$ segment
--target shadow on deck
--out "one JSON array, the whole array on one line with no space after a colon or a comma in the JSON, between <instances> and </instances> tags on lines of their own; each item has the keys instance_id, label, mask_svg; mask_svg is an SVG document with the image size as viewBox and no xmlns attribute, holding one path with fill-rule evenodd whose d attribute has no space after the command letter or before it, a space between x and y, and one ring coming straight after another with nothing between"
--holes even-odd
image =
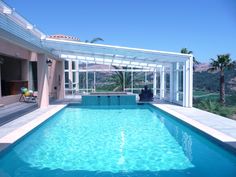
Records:
<instances>
[{"instance_id":1,"label":"shadow on deck","mask_svg":"<svg viewBox=\"0 0 236 177\"><path fill-rule=\"evenodd\" d=\"M0 126L1 126L26 114L32 111L37 109L38 108L38 104L36 103L32 103L16 102L18 103L9 104L11 105L6 105L2 107L0 107Z\"/></svg>"}]
</instances>

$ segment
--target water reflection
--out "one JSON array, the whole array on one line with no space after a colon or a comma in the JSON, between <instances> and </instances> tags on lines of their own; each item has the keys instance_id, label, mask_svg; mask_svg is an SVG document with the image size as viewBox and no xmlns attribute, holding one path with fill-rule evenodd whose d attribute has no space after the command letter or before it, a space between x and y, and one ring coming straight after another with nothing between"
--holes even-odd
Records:
<instances>
[{"instance_id":1,"label":"water reflection","mask_svg":"<svg viewBox=\"0 0 236 177\"><path fill-rule=\"evenodd\" d=\"M178 126L174 125L174 124L167 120L162 116L159 116L160 121L164 124L162 125L165 126L168 130L169 132L176 140L181 146L183 149L185 155L189 160L191 162L193 161L192 148L193 143L192 138L192 136L188 133L182 129Z\"/></svg>"},{"instance_id":2,"label":"water reflection","mask_svg":"<svg viewBox=\"0 0 236 177\"><path fill-rule=\"evenodd\" d=\"M125 142L125 134L123 129L121 132L121 136L120 151L120 157L117 163L119 165L123 165L125 163L124 152L123 153Z\"/></svg>"}]
</instances>

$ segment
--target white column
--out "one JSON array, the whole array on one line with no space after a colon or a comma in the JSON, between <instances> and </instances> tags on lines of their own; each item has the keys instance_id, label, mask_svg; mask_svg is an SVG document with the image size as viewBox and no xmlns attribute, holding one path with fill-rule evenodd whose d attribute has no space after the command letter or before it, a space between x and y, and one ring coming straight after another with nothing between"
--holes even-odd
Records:
<instances>
[{"instance_id":1,"label":"white column","mask_svg":"<svg viewBox=\"0 0 236 177\"><path fill-rule=\"evenodd\" d=\"M76 65L76 69L75 67L76 71L76 92L80 91L79 90L79 61L75 61Z\"/></svg>"},{"instance_id":2,"label":"white column","mask_svg":"<svg viewBox=\"0 0 236 177\"><path fill-rule=\"evenodd\" d=\"M165 96L165 69L163 65L160 71L160 99L163 99Z\"/></svg>"},{"instance_id":3,"label":"white column","mask_svg":"<svg viewBox=\"0 0 236 177\"><path fill-rule=\"evenodd\" d=\"M177 61L175 65L174 81L175 83L174 82L174 87L175 101L177 101L178 103L179 99L179 92L178 94L179 90L179 76L180 78L179 73L179 64Z\"/></svg>"},{"instance_id":4,"label":"white column","mask_svg":"<svg viewBox=\"0 0 236 177\"><path fill-rule=\"evenodd\" d=\"M189 60L189 103L188 107L190 107L191 108L193 104L193 56L191 56Z\"/></svg>"},{"instance_id":5,"label":"white column","mask_svg":"<svg viewBox=\"0 0 236 177\"><path fill-rule=\"evenodd\" d=\"M183 106L186 107L187 107L188 101L187 97L188 87L186 86L187 84L187 79L188 81L187 74L187 70L186 61L183 66Z\"/></svg>"},{"instance_id":6,"label":"white column","mask_svg":"<svg viewBox=\"0 0 236 177\"><path fill-rule=\"evenodd\" d=\"M193 60L191 56L184 64L183 69L183 106L186 107L192 107L192 98L193 80L192 82L193 78Z\"/></svg>"},{"instance_id":7,"label":"white column","mask_svg":"<svg viewBox=\"0 0 236 177\"><path fill-rule=\"evenodd\" d=\"M96 92L96 72L94 72L94 92Z\"/></svg>"},{"instance_id":8,"label":"white column","mask_svg":"<svg viewBox=\"0 0 236 177\"><path fill-rule=\"evenodd\" d=\"M173 102L174 98L174 65L172 62L170 65L170 94L169 101L172 102Z\"/></svg>"},{"instance_id":9,"label":"white column","mask_svg":"<svg viewBox=\"0 0 236 177\"><path fill-rule=\"evenodd\" d=\"M134 87L133 80L133 68L131 68L131 91L133 94L133 85Z\"/></svg>"},{"instance_id":10,"label":"white column","mask_svg":"<svg viewBox=\"0 0 236 177\"><path fill-rule=\"evenodd\" d=\"M145 72L145 85L147 85L147 72Z\"/></svg>"},{"instance_id":11,"label":"white column","mask_svg":"<svg viewBox=\"0 0 236 177\"><path fill-rule=\"evenodd\" d=\"M156 70L155 68L153 75L153 95L156 96L156 92L157 88L156 89L157 81L157 75Z\"/></svg>"},{"instance_id":12,"label":"white column","mask_svg":"<svg viewBox=\"0 0 236 177\"><path fill-rule=\"evenodd\" d=\"M72 83L73 82L72 78L73 80L72 76L73 78L72 73L72 60L70 60L72 59L68 60L68 68L69 74L68 72L69 76L69 89L70 89L74 88L71 86L73 86Z\"/></svg>"},{"instance_id":13,"label":"white column","mask_svg":"<svg viewBox=\"0 0 236 177\"><path fill-rule=\"evenodd\" d=\"M123 91L125 91L125 71L123 71Z\"/></svg>"},{"instance_id":14,"label":"white column","mask_svg":"<svg viewBox=\"0 0 236 177\"><path fill-rule=\"evenodd\" d=\"M86 61L86 91L88 94L88 66L87 68L88 64Z\"/></svg>"},{"instance_id":15,"label":"white column","mask_svg":"<svg viewBox=\"0 0 236 177\"><path fill-rule=\"evenodd\" d=\"M46 62L47 58L44 54L39 54L38 57L37 69L38 75L38 103L40 108L45 107L47 107L49 104L49 93L48 76L48 66Z\"/></svg>"}]
</instances>

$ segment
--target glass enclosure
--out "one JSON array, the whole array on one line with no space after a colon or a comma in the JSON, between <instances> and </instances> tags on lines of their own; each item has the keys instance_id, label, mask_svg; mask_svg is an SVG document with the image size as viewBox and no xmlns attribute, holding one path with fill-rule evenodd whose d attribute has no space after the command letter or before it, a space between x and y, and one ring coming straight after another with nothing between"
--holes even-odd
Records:
<instances>
[{"instance_id":1,"label":"glass enclosure","mask_svg":"<svg viewBox=\"0 0 236 177\"><path fill-rule=\"evenodd\" d=\"M154 92L154 97L160 99L171 101L178 103L182 103L183 99L183 63L175 63L157 69L153 71L146 70L142 70L138 68L128 67L119 67L106 64L89 63L88 61L83 61L70 59L66 59L64 64L65 78L65 96L75 96L83 94L87 94L93 92L129 92L137 94L141 93L141 90L146 86Z\"/></svg>"}]
</instances>

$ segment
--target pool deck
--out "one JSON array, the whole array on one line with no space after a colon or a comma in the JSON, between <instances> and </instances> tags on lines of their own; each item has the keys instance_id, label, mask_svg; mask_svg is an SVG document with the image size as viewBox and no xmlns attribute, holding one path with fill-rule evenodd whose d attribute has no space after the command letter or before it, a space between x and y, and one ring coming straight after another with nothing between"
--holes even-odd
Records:
<instances>
[{"instance_id":1,"label":"pool deck","mask_svg":"<svg viewBox=\"0 0 236 177\"><path fill-rule=\"evenodd\" d=\"M225 145L231 148L236 152L236 121L204 111L194 108L186 108L176 105L166 103L162 103L151 103L156 107L174 116L178 119L194 127L220 142ZM68 100L58 101L51 105L45 108L38 109L27 114L4 125L0 126L0 152L5 149L25 135L45 121L57 112L64 108L68 103L78 103L79 100L74 100L66 99Z\"/></svg>"},{"instance_id":2,"label":"pool deck","mask_svg":"<svg viewBox=\"0 0 236 177\"><path fill-rule=\"evenodd\" d=\"M205 111L195 108L187 108L176 105L166 103L157 104L153 103L154 106L174 116L184 122L194 127L213 138L213 139L217 140L223 144L221 145L226 145L232 148L236 153L236 121Z\"/></svg>"},{"instance_id":3,"label":"pool deck","mask_svg":"<svg viewBox=\"0 0 236 177\"><path fill-rule=\"evenodd\" d=\"M8 123L1 126L0 127L0 152L4 150L5 149L35 128L48 119L53 115L62 109L67 105L65 104L60 103L56 104L50 105L46 108L41 108L31 112L12 121Z\"/></svg>"},{"instance_id":4,"label":"pool deck","mask_svg":"<svg viewBox=\"0 0 236 177\"><path fill-rule=\"evenodd\" d=\"M36 110L38 108L38 104L36 103L29 103L21 102L18 102L11 104L0 107L0 126L1 126L15 119L19 118L19 117L31 112L34 110Z\"/></svg>"}]
</instances>

